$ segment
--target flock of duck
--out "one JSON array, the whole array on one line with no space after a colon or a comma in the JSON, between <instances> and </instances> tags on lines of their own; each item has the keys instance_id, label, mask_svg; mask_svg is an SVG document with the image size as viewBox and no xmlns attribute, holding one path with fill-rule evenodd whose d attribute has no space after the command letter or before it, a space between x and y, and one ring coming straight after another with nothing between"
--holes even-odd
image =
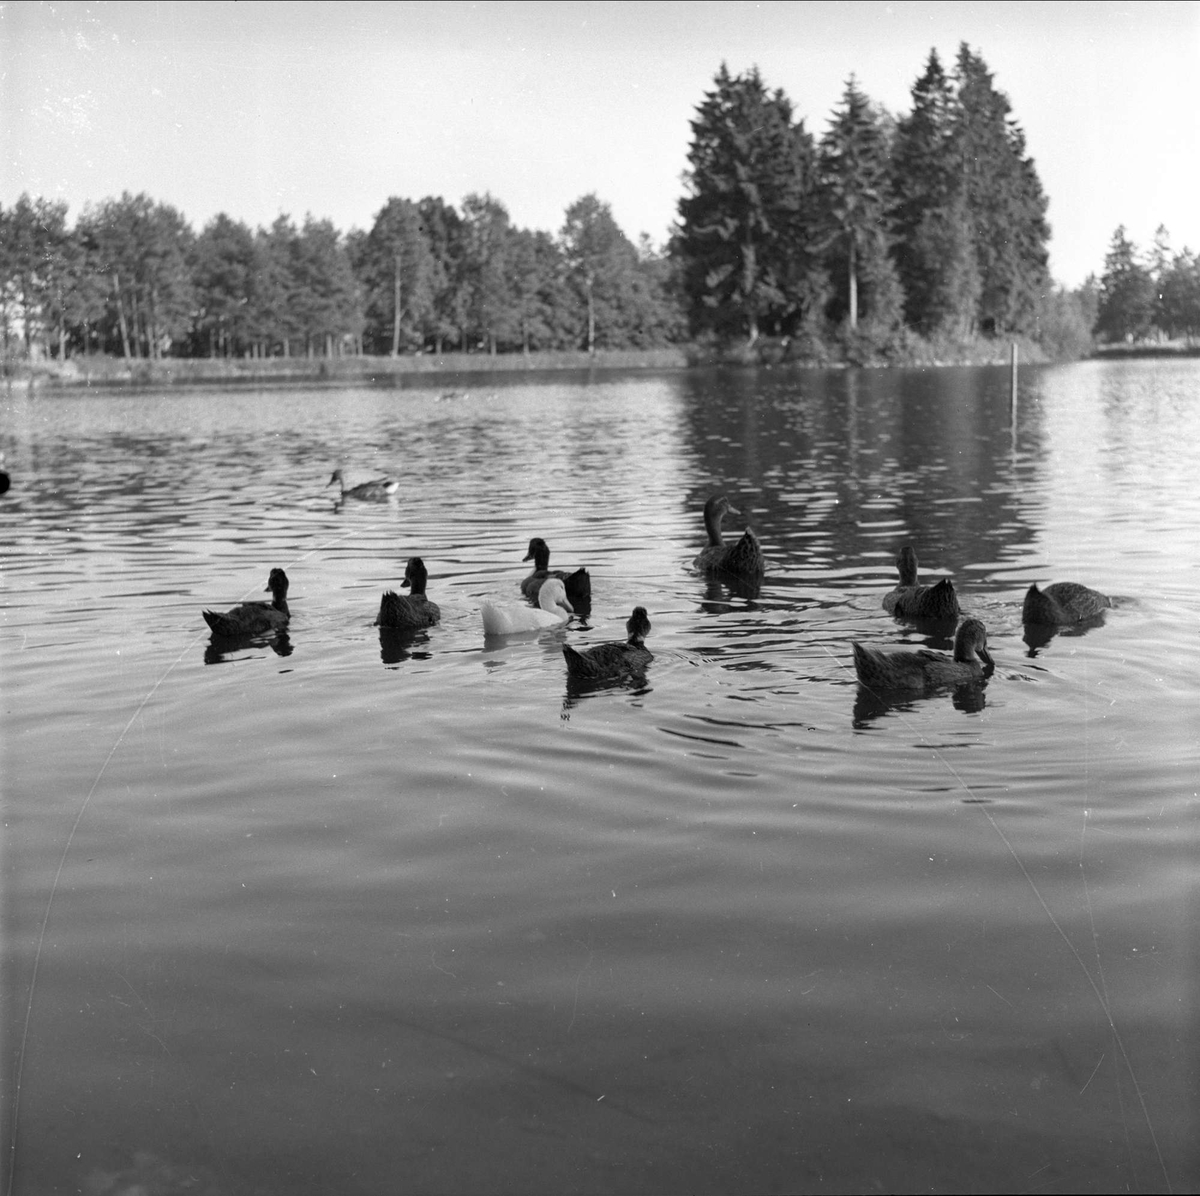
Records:
<instances>
[{"instance_id":1,"label":"flock of duck","mask_svg":"<svg viewBox=\"0 0 1200 1196\"><path fill-rule=\"evenodd\" d=\"M947 577L931 585L920 585L917 553L911 546L903 546L896 562L899 583L883 597L883 608L899 618L956 623L952 655L928 649L885 649L853 642L855 672L863 685L873 690L922 690L983 680L995 670L982 621L963 616L953 582ZM549 568L550 549L543 538L533 537L524 560L533 562L533 571L519 582L523 603L485 600L480 607L485 636L502 636L560 626L577 613L590 613L592 583L585 567L569 573ZM752 582L762 580L766 563L758 539L749 528L735 541L725 542L721 526L726 515L739 513L724 495L713 495L704 506L704 520L708 542L694 560L694 568L706 574ZM580 679L614 679L641 675L653 657L644 642L652 627L645 607L635 606L626 624L627 638L581 650L562 645L568 675ZM272 568L267 585L272 602L245 602L225 612L202 611L214 639L241 639L284 631L289 624L288 579L283 569ZM1022 617L1026 625L1063 626L1094 619L1113 604L1107 596L1075 582L1059 582L1040 589L1032 584L1024 599ZM420 556L408 559L401 584L409 593L384 592L375 625L388 632L411 633L438 625L442 611L426 594L427 570ZM378 480L347 489L340 469L335 471L329 484L339 483L342 497L381 502L396 492L398 483Z\"/></svg>"}]
</instances>

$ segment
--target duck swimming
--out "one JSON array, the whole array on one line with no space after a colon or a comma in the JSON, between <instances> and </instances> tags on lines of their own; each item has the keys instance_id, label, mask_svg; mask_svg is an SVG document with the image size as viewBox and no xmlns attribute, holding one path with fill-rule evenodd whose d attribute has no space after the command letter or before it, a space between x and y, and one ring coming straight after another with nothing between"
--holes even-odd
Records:
<instances>
[{"instance_id":1,"label":"duck swimming","mask_svg":"<svg viewBox=\"0 0 1200 1196\"><path fill-rule=\"evenodd\" d=\"M1110 598L1079 583L1059 582L1046 586L1044 590L1039 590L1036 584L1032 584L1024 599L1022 618L1025 623L1049 625L1069 624L1095 617L1113 605Z\"/></svg>"},{"instance_id":2,"label":"duck swimming","mask_svg":"<svg viewBox=\"0 0 1200 1196\"><path fill-rule=\"evenodd\" d=\"M628 636L627 641L603 643L579 652L567 644L562 645L568 676L584 680L614 678L642 672L653 659L652 653L644 645L644 638L652 628L645 607L634 607L626 626Z\"/></svg>"},{"instance_id":3,"label":"duck swimming","mask_svg":"<svg viewBox=\"0 0 1200 1196\"><path fill-rule=\"evenodd\" d=\"M591 599L590 576L586 568L580 568L570 574L556 570L548 570L550 550L545 540L539 537L530 539L527 555L522 560L534 562L534 571L520 582L521 592L529 599L536 600L545 580L552 577L563 581L567 598L575 606L588 605Z\"/></svg>"},{"instance_id":4,"label":"duck swimming","mask_svg":"<svg viewBox=\"0 0 1200 1196\"><path fill-rule=\"evenodd\" d=\"M379 479L363 483L351 488L346 488L342 469L338 468L334 470L327 487L335 483L339 483L341 499L352 499L364 501L384 501L397 493L400 482L390 479Z\"/></svg>"},{"instance_id":5,"label":"duck swimming","mask_svg":"<svg viewBox=\"0 0 1200 1196\"><path fill-rule=\"evenodd\" d=\"M440 621L440 607L426 598L427 571L422 559L417 556L408 559L403 580L400 584L411 589L410 595L400 595L390 590L383 593L376 625L382 628L401 630L414 630L434 626Z\"/></svg>"},{"instance_id":6,"label":"duck swimming","mask_svg":"<svg viewBox=\"0 0 1200 1196\"><path fill-rule=\"evenodd\" d=\"M704 571L718 571L742 577L760 577L765 571L764 559L757 538L751 530L747 529L739 540L728 545L723 542L721 531L721 522L726 514L741 514L729 502L725 495L709 497L704 509L704 519L709 543L694 560L694 567Z\"/></svg>"},{"instance_id":7,"label":"duck swimming","mask_svg":"<svg viewBox=\"0 0 1200 1196\"><path fill-rule=\"evenodd\" d=\"M486 600L482 603L481 612L485 635L494 636L541 630L565 623L575 611L567 598L563 581L551 576L541 584L538 596L539 606L535 608L526 605L504 604Z\"/></svg>"},{"instance_id":8,"label":"duck swimming","mask_svg":"<svg viewBox=\"0 0 1200 1196\"><path fill-rule=\"evenodd\" d=\"M877 690L910 689L914 690L981 680L989 676L994 669L994 662L986 646L986 630L979 620L971 618L963 621L956 632L953 657L927 649L885 651L856 642L852 644L857 676L864 685Z\"/></svg>"},{"instance_id":9,"label":"duck swimming","mask_svg":"<svg viewBox=\"0 0 1200 1196\"><path fill-rule=\"evenodd\" d=\"M286 600L289 584L286 573L281 568L272 568L266 589L273 593L273 602L251 602L243 603L222 614L205 609L202 613L214 636L230 638L264 634L286 628L291 617Z\"/></svg>"},{"instance_id":10,"label":"duck swimming","mask_svg":"<svg viewBox=\"0 0 1200 1196\"><path fill-rule=\"evenodd\" d=\"M901 550L896 562L899 577L897 586L883 597L883 609L897 616L933 619L957 619L961 613L953 582L947 577L930 586L918 585L918 562L916 553L912 546L906 545Z\"/></svg>"}]
</instances>

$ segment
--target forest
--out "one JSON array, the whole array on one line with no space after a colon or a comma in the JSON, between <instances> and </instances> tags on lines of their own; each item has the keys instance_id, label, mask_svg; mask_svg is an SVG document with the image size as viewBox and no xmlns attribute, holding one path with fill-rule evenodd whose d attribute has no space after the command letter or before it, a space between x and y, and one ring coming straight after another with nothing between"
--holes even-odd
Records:
<instances>
[{"instance_id":1,"label":"forest","mask_svg":"<svg viewBox=\"0 0 1200 1196\"><path fill-rule=\"evenodd\" d=\"M1117 229L1100 275L1071 293L1049 279L1047 202L1021 129L982 58L964 44L948 73L933 50L911 91L912 111L897 118L868 98L852 75L822 137L811 135L781 89L769 90L756 69L732 76L723 64L696 110L678 219L665 246L631 242L597 194L572 202L557 233L515 227L503 203L489 194L469 194L457 208L440 197L387 198L368 230L340 231L327 219L281 215L265 229L220 213L196 233L178 209L140 193L88 204L71 224L65 202L24 195L0 213L0 344L6 362L101 354L126 359L312 357L460 352L500 354L691 346L749 361L763 354L820 364L971 360L981 344L1020 337L1050 358L1078 357L1100 340L1117 343L1200 334L1200 261L1189 249L1173 252L1164 228L1147 256Z\"/></svg>"}]
</instances>

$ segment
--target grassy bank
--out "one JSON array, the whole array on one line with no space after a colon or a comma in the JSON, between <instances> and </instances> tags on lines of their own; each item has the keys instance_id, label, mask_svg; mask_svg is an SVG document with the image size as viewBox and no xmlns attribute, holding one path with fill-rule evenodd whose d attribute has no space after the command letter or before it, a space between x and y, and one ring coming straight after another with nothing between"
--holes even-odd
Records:
<instances>
[{"instance_id":1,"label":"grassy bank","mask_svg":"<svg viewBox=\"0 0 1200 1196\"><path fill-rule=\"evenodd\" d=\"M61 363L55 360L6 362L3 370L5 378L56 388L88 387L226 385L242 383L263 385L299 381L341 383L365 382L429 375L465 375L502 372L537 372L561 370L652 370L682 368L689 363L682 349L669 348L649 350L599 351L593 357L585 352L557 352L522 355L450 354L391 357L289 357L221 359L197 358L130 359L102 356L78 356Z\"/></svg>"},{"instance_id":2,"label":"grassy bank","mask_svg":"<svg viewBox=\"0 0 1200 1196\"><path fill-rule=\"evenodd\" d=\"M688 345L644 350L600 350L593 356L581 351L497 355L457 353L409 355L397 357L289 357L222 359L197 358L129 359L103 356L76 356L65 361L9 361L0 364L5 379L51 388L126 387L309 383L366 383L410 379L416 384L425 376L469 376L478 374L594 370L663 370L711 366L772 366L800 368L838 368L850 365L922 368L951 365L1001 365L1010 362L1011 341L1003 338L925 339L910 334L880 350L852 345L761 339L753 346ZM1200 345L1175 344L1100 346L1091 353L1098 358L1200 355ZM1045 362L1049 357L1038 343L1027 338L1017 338L1021 364Z\"/></svg>"}]
</instances>

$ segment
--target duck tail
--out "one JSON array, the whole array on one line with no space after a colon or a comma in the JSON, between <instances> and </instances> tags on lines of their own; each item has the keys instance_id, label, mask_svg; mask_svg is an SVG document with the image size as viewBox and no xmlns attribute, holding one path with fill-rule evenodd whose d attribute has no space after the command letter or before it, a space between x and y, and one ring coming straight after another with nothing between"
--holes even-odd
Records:
<instances>
[{"instance_id":1,"label":"duck tail","mask_svg":"<svg viewBox=\"0 0 1200 1196\"><path fill-rule=\"evenodd\" d=\"M588 659L569 645L563 643L562 650L568 674L576 676L589 676L591 672Z\"/></svg>"},{"instance_id":2,"label":"duck tail","mask_svg":"<svg viewBox=\"0 0 1200 1196\"><path fill-rule=\"evenodd\" d=\"M395 616L397 609L401 604L401 596L389 589L382 596L376 625L386 627L395 625Z\"/></svg>"},{"instance_id":3,"label":"duck tail","mask_svg":"<svg viewBox=\"0 0 1200 1196\"><path fill-rule=\"evenodd\" d=\"M961 612L952 579L944 578L931 587L926 595L927 614L932 617L939 618L957 618Z\"/></svg>"},{"instance_id":4,"label":"duck tail","mask_svg":"<svg viewBox=\"0 0 1200 1196\"><path fill-rule=\"evenodd\" d=\"M586 568L579 568L565 578L565 586L568 598L573 604L590 601L591 593L590 576Z\"/></svg>"},{"instance_id":5,"label":"duck tail","mask_svg":"<svg viewBox=\"0 0 1200 1196\"><path fill-rule=\"evenodd\" d=\"M726 571L748 577L759 577L765 572L765 564L761 548L753 531L747 529L739 540L728 549L722 562L722 568Z\"/></svg>"},{"instance_id":6,"label":"duck tail","mask_svg":"<svg viewBox=\"0 0 1200 1196\"><path fill-rule=\"evenodd\" d=\"M222 636L232 636L238 634L239 628L236 624L232 624L224 614L203 609L202 614L213 635Z\"/></svg>"},{"instance_id":7,"label":"duck tail","mask_svg":"<svg viewBox=\"0 0 1200 1196\"><path fill-rule=\"evenodd\" d=\"M1026 623L1047 624L1054 624L1058 621L1052 600L1040 591L1035 583L1031 585L1024 598L1022 613L1022 621Z\"/></svg>"},{"instance_id":8,"label":"duck tail","mask_svg":"<svg viewBox=\"0 0 1200 1196\"><path fill-rule=\"evenodd\" d=\"M876 669L874 659L871 652L863 645L855 640L852 645L856 675L860 681L869 684L875 679Z\"/></svg>"}]
</instances>

